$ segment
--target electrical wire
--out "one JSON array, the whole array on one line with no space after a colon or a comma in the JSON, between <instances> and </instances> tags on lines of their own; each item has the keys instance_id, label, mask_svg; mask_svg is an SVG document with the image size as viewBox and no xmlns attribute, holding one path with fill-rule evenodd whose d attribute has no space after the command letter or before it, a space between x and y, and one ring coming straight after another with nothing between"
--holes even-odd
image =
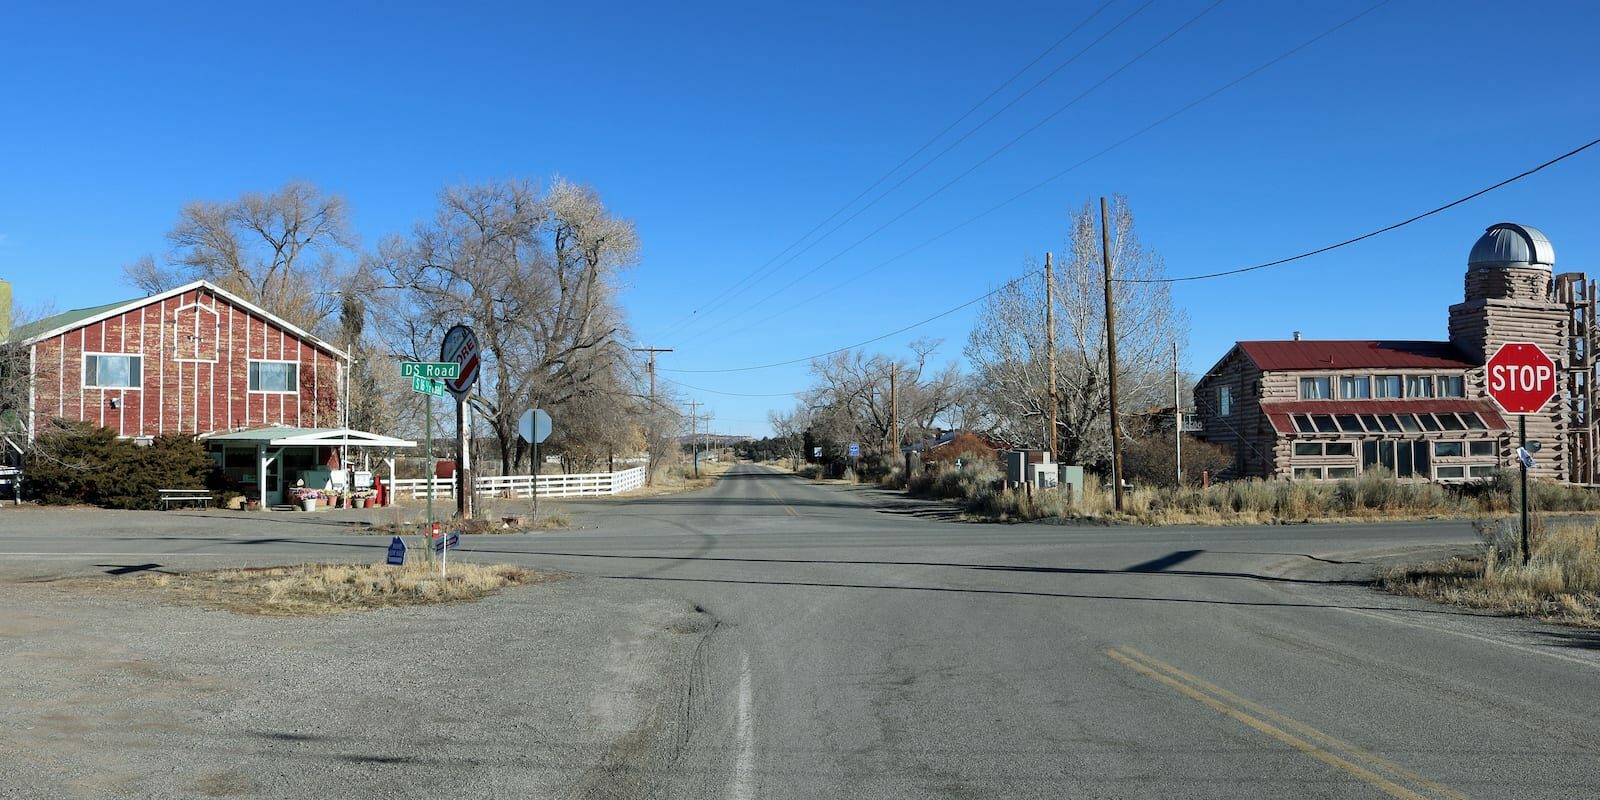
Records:
<instances>
[{"instance_id":1,"label":"electrical wire","mask_svg":"<svg viewBox=\"0 0 1600 800\"><path fill-rule=\"evenodd\" d=\"M762 277L791 262L891 192L910 177L919 173L1039 87L1094 46L1098 40L1071 57L1004 105L890 189L864 206L849 218L779 265L774 263L854 205L927 150L1086 26L1118 0L1107 0L1064 35L1059 38L976 103L864 189L804 234L736 283L713 298L704 309L707 314L739 295L745 284ZM696 320L701 310L697 309L688 316L664 330L662 337L681 331ZM1147 2L1114 26L1114 30L1151 3Z\"/></svg>"},{"instance_id":2,"label":"electrical wire","mask_svg":"<svg viewBox=\"0 0 1600 800\"><path fill-rule=\"evenodd\" d=\"M893 256L869 268L855 272L852 276L799 302L803 305L824 297L945 238L1042 189L1083 166L1111 152L1286 59L1370 14L1387 4L1390 0L1382 0L1377 3L1289 49L1136 131L956 225Z\"/></svg>"},{"instance_id":3,"label":"electrical wire","mask_svg":"<svg viewBox=\"0 0 1600 800\"><path fill-rule=\"evenodd\" d=\"M1154 43L1104 76L1065 104L1059 107L1031 126L891 218L829 257L750 305L752 310L761 306L878 235L940 195L1024 139L1110 81L1145 58L1222 4L1225 0L1216 1L1180 24ZM711 332L704 331L674 345L680 345Z\"/></svg>"},{"instance_id":4,"label":"electrical wire","mask_svg":"<svg viewBox=\"0 0 1600 800\"><path fill-rule=\"evenodd\" d=\"M1295 255L1256 265L1202 274L1170 278L1148 279L1111 279L1115 282L1132 283L1174 283L1210 279L1240 274L1274 267L1322 254L1341 248L1393 231L1460 205L1534 174L1562 161L1577 155L1600 143L1600 139L1596 139L1511 177L1468 195L1401 221L1333 244Z\"/></svg>"},{"instance_id":5,"label":"electrical wire","mask_svg":"<svg viewBox=\"0 0 1600 800\"><path fill-rule=\"evenodd\" d=\"M978 303L1030 277L1042 274L1042 270L1033 270L1003 284L991 291L959 305L907 326L858 343L821 353L780 362L756 366L732 368L708 369L663 369L657 370L678 373L724 373L753 371L802 363L853 350L920 327Z\"/></svg>"}]
</instances>

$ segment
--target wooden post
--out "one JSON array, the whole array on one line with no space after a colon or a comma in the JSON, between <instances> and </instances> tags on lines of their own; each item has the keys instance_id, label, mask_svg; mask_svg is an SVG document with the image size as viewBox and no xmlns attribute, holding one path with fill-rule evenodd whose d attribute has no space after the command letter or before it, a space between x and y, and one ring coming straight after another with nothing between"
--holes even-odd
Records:
<instances>
[{"instance_id":1,"label":"wooden post","mask_svg":"<svg viewBox=\"0 0 1600 800\"><path fill-rule=\"evenodd\" d=\"M1115 511L1122 512L1123 506L1122 463L1116 354L1115 307L1113 294L1112 269L1109 251L1109 235L1106 200L1102 195L1100 199L1102 238L1102 257L1104 272L1105 316L1106 320L1109 391L1109 411L1112 442L1112 473Z\"/></svg>"},{"instance_id":2,"label":"wooden post","mask_svg":"<svg viewBox=\"0 0 1600 800\"><path fill-rule=\"evenodd\" d=\"M889 464L888 457L898 446L897 392L897 378L898 364L891 364L891 373L890 411L889 424L889 443L885 450L885 463Z\"/></svg>"},{"instance_id":3,"label":"wooden post","mask_svg":"<svg viewBox=\"0 0 1600 800\"><path fill-rule=\"evenodd\" d=\"M1057 382L1056 345L1054 315L1052 254L1046 251L1044 271L1046 294L1047 340L1048 362L1048 400L1050 407L1047 445L1051 453L1051 459L1060 464L1058 444L1058 413L1059 407Z\"/></svg>"}]
</instances>

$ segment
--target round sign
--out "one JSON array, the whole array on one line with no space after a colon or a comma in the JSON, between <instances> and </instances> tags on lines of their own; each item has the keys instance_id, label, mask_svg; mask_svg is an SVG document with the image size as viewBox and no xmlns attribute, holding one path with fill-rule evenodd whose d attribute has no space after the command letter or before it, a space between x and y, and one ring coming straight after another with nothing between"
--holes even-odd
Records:
<instances>
[{"instance_id":1,"label":"round sign","mask_svg":"<svg viewBox=\"0 0 1600 800\"><path fill-rule=\"evenodd\" d=\"M440 361L460 364L460 370L457 379L443 381L446 388L460 400L468 393L478 377L480 362L480 356L476 336L470 327L463 325L456 325L446 333L441 348Z\"/></svg>"},{"instance_id":2,"label":"round sign","mask_svg":"<svg viewBox=\"0 0 1600 800\"><path fill-rule=\"evenodd\" d=\"M1556 364L1535 344L1526 342L1509 342L1502 345L1486 363L1486 379L1489 396L1509 414L1535 414L1548 403L1558 390Z\"/></svg>"}]
</instances>

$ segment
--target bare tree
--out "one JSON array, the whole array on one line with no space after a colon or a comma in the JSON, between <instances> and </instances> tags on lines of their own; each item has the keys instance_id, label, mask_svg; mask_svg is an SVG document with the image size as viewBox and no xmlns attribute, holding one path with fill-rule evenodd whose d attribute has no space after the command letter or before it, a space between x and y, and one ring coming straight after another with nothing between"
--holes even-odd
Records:
<instances>
[{"instance_id":1,"label":"bare tree","mask_svg":"<svg viewBox=\"0 0 1600 800\"><path fill-rule=\"evenodd\" d=\"M1056 277L1058 436L1062 462L1108 464L1110 443L1103 272L1100 229L1095 208L1087 203L1070 218L1070 233ZM1049 447L1048 354L1043 280L1030 279L1011 282L986 301L965 350L972 368L982 425L991 436L1014 446ZM1134 230L1134 218L1125 197L1116 196L1110 208L1111 254L1117 322L1121 414L1163 404L1170 390L1169 353L1174 341L1182 347L1187 337L1187 317L1173 305L1169 284L1142 282L1165 277L1164 261L1141 244Z\"/></svg>"},{"instance_id":2,"label":"bare tree","mask_svg":"<svg viewBox=\"0 0 1600 800\"><path fill-rule=\"evenodd\" d=\"M637 238L631 222L611 215L593 190L558 178L544 191L525 181L507 181L448 188L441 193L439 211L408 238L389 237L365 265L381 304L381 324L391 345L404 356L432 361L446 329L457 322L472 325L481 345L482 374L473 400L499 444L502 471L510 472L517 453L517 420L525 408L543 407L566 425L577 425L579 410L564 414L563 405L591 390L597 380L625 369L629 353L617 343L624 330L621 311L615 301L616 279L637 257Z\"/></svg>"},{"instance_id":3,"label":"bare tree","mask_svg":"<svg viewBox=\"0 0 1600 800\"><path fill-rule=\"evenodd\" d=\"M346 286L346 260L356 248L345 202L339 195L327 195L310 183L294 181L269 194L247 193L235 200L220 202L191 202L181 209L178 223L166 237L173 248L169 264L159 266L151 255L123 267L128 281L151 294L197 279L206 279L307 330L317 331L338 312L338 297Z\"/></svg>"},{"instance_id":4,"label":"bare tree","mask_svg":"<svg viewBox=\"0 0 1600 800\"><path fill-rule=\"evenodd\" d=\"M899 449L892 437L897 434L902 442L924 437L960 405L967 387L955 362L934 371L928 362L940 343L936 340L920 339L911 343L912 358L894 359L880 353L869 357L862 351L845 351L812 361L814 386L802 396L800 407L788 418L772 420L776 430L779 421L804 420L814 438L839 447L850 442L861 443L863 451L886 459Z\"/></svg>"}]
</instances>

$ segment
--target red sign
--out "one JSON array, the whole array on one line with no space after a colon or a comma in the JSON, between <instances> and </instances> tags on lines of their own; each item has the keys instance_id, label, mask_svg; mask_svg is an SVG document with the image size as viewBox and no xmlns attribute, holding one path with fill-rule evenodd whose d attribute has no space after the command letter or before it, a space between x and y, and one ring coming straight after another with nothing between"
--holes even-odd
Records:
<instances>
[{"instance_id":1,"label":"red sign","mask_svg":"<svg viewBox=\"0 0 1600 800\"><path fill-rule=\"evenodd\" d=\"M440 362L453 362L461 366L457 379L445 381L445 387L460 400L465 397L478 377L480 362L477 338L471 328L464 325L456 325L447 332L441 347Z\"/></svg>"},{"instance_id":2,"label":"red sign","mask_svg":"<svg viewBox=\"0 0 1600 800\"><path fill-rule=\"evenodd\" d=\"M1536 344L1525 342L1509 342L1502 345L1486 363L1487 388L1490 397L1509 414L1535 414L1548 403L1557 391L1557 371L1554 363Z\"/></svg>"}]
</instances>

